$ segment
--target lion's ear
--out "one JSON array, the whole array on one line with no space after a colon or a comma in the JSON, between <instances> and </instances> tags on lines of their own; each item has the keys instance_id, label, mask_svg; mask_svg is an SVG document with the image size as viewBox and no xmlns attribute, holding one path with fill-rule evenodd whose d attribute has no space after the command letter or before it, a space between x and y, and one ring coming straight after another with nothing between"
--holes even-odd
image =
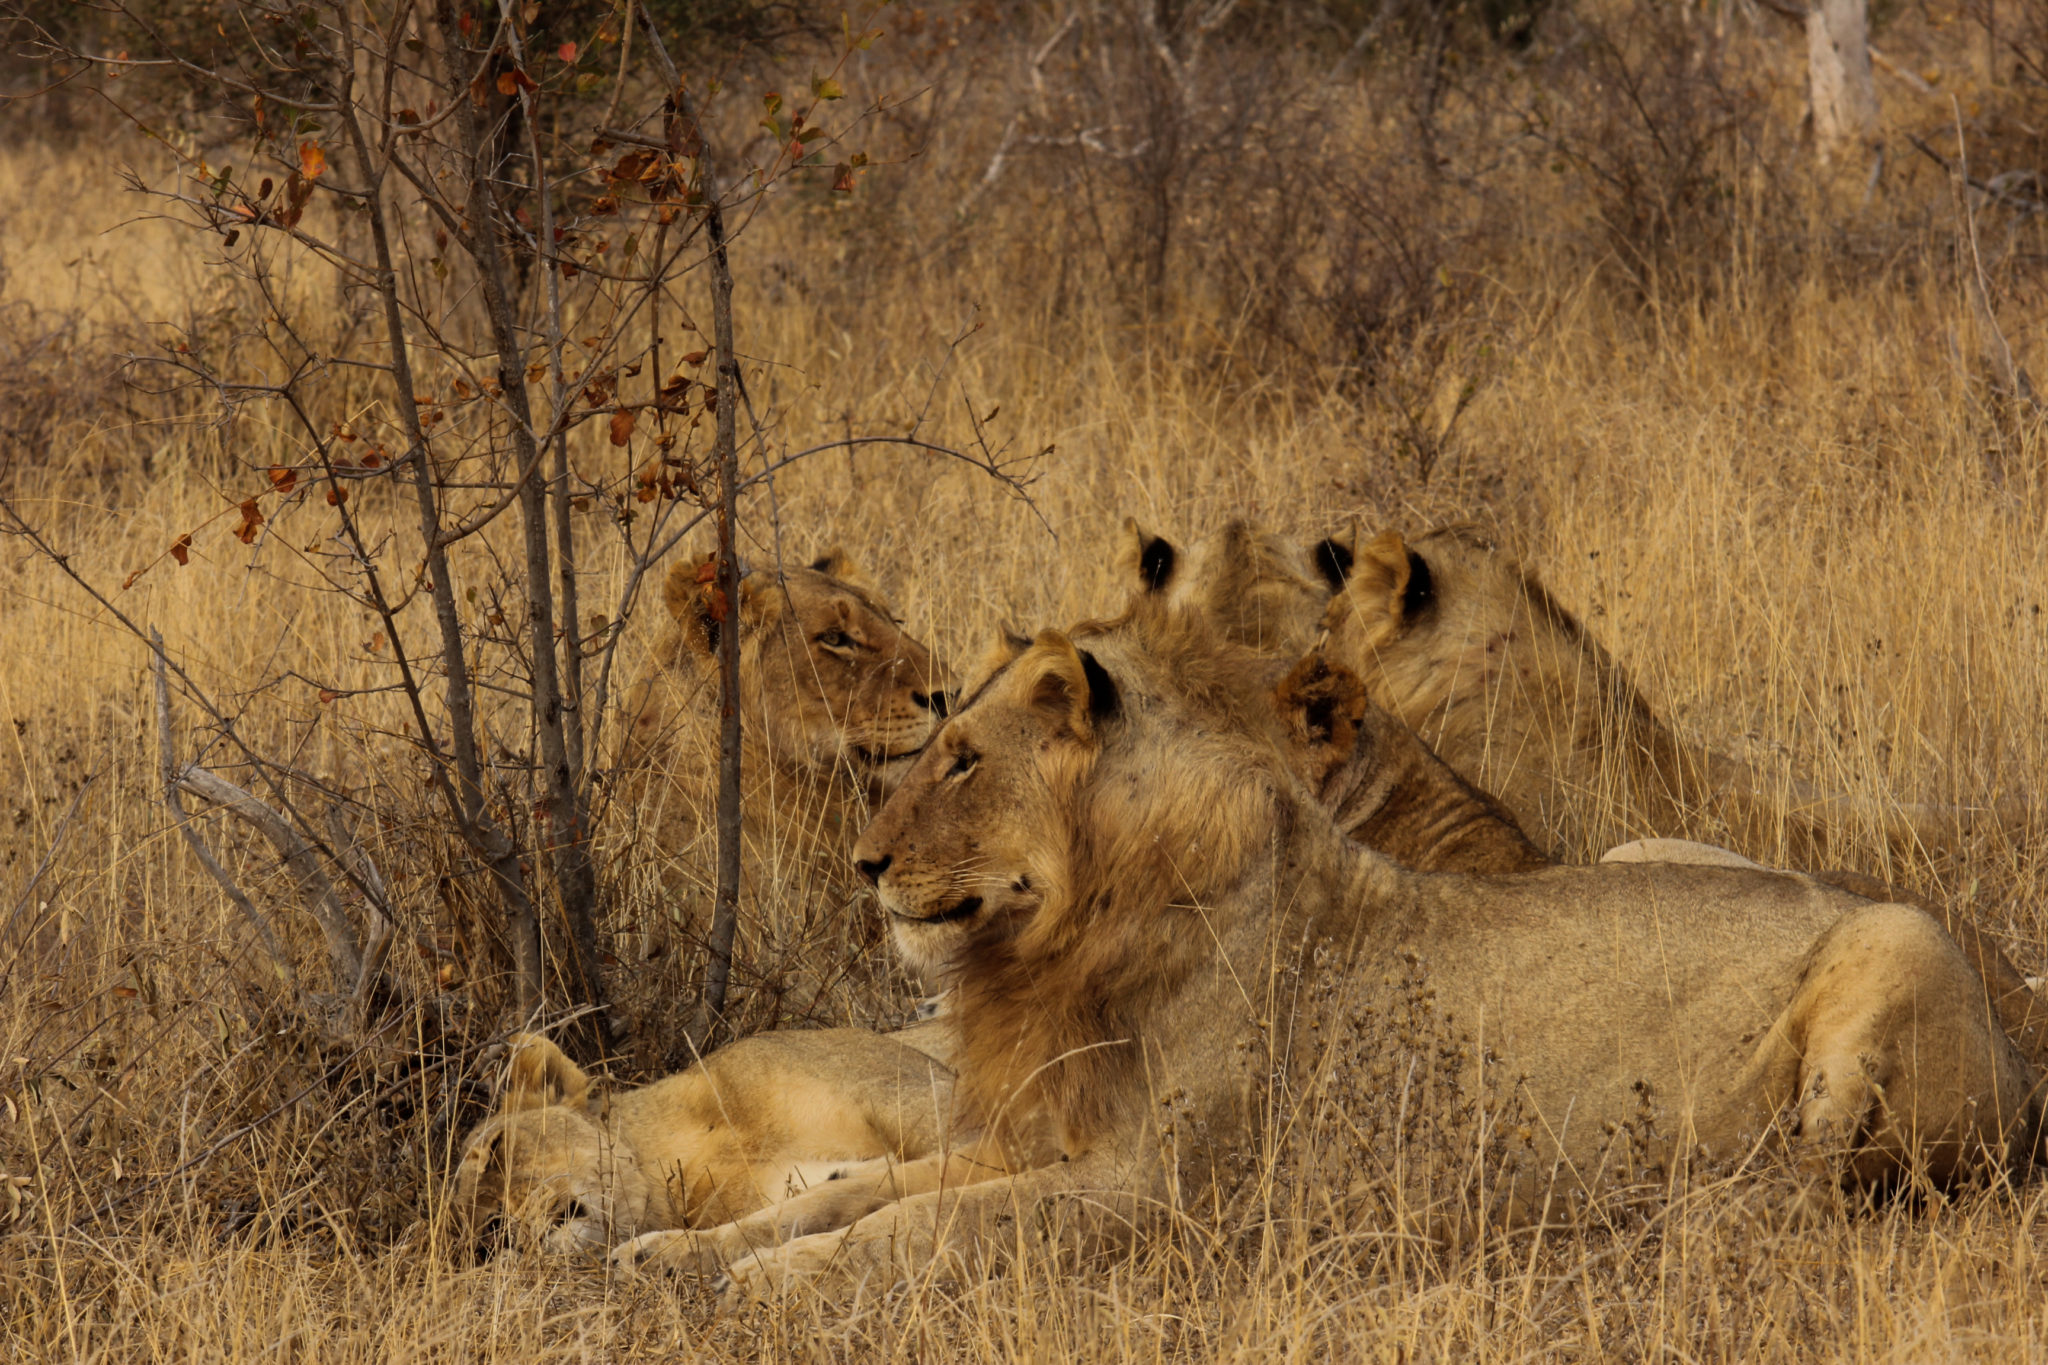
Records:
<instances>
[{"instance_id":1,"label":"lion's ear","mask_svg":"<svg viewBox=\"0 0 2048 1365\"><path fill-rule=\"evenodd\" d=\"M1331 772L1348 762L1356 751L1368 703L1362 681L1347 669L1327 662L1318 651L1302 659L1274 690L1274 701L1295 752L1302 776L1318 788Z\"/></svg>"},{"instance_id":2,"label":"lion's ear","mask_svg":"<svg viewBox=\"0 0 2048 1365\"><path fill-rule=\"evenodd\" d=\"M1114 680L1089 651L1078 650L1062 632L1047 629L1039 634L1029 651L1019 660L1033 705L1051 712L1079 737L1092 738L1100 724L1115 715L1120 705L1120 694Z\"/></svg>"},{"instance_id":3,"label":"lion's ear","mask_svg":"<svg viewBox=\"0 0 2048 1365\"><path fill-rule=\"evenodd\" d=\"M1351 574L1356 558L1356 533L1355 529L1328 537L1310 547L1310 558L1317 571L1333 593L1343 591Z\"/></svg>"},{"instance_id":4,"label":"lion's ear","mask_svg":"<svg viewBox=\"0 0 2048 1365\"><path fill-rule=\"evenodd\" d=\"M549 1039L535 1034L514 1035L501 1104L504 1113L558 1105L580 1105L588 1098L590 1083L588 1076Z\"/></svg>"},{"instance_id":5,"label":"lion's ear","mask_svg":"<svg viewBox=\"0 0 2048 1365\"><path fill-rule=\"evenodd\" d=\"M1425 613L1435 602L1434 575L1426 558L1408 547L1399 533L1389 530L1363 545L1352 566L1344 597L1348 599L1349 608L1375 636L1375 642Z\"/></svg>"},{"instance_id":6,"label":"lion's ear","mask_svg":"<svg viewBox=\"0 0 2048 1365\"><path fill-rule=\"evenodd\" d=\"M681 560L671 565L664 580L663 592L664 604L673 619L687 625L689 615L699 594L697 576L701 561Z\"/></svg>"},{"instance_id":7,"label":"lion's ear","mask_svg":"<svg viewBox=\"0 0 2048 1365\"><path fill-rule=\"evenodd\" d=\"M669 572L664 591L666 605L680 626L687 649L702 661L717 655L721 633L734 613L716 609L719 600L714 577L716 554L709 554L700 560L678 564ZM762 590L762 574L743 573L739 580L740 596L739 618L743 634L774 618L782 594Z\"/></svg>"},{"instance_id":8,"label":"lion's ear","mask_svg":"<svg viewBox=\"0 0 2048 1365\"><path fill-rule=\"evenodd\" d=\"M866 587L870 586L860 568L848 553L836 545L813 560L808 566L813 570L856 586Z\"/></svg>"},{"instance_id":9,"label":"lion's ear","mask_svg":"<svg viewBox=\"0 0 2048 1365\"><path fill-rule=\"evenodd\" d=\"M974 668L968 672L958 694L963 698L974 695L998 673L1008 666L1030 648L1032 640L1006 624L997 630Z\"/></svg>"},{"instance_id":10,"label":"lion's ear","mask_svg":"<svg viewBox=\"0 0 2048 1365\"><path fill-rule=\"evenodd\" d=\"M1132 518L1124 520L1116 562L1119 573L1140 591L1156 593L1166 590L1176 573L1179 557L1178 549L1165 538L1148 533Z\"/></svg>"}]
</instances>

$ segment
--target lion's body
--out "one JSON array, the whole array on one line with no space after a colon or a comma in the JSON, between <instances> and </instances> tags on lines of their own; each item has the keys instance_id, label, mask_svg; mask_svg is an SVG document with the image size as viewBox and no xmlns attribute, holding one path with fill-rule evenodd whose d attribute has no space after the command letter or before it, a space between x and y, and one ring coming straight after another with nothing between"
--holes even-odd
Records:
<instances>
[{"instance_id":1,"label":"lion's body","mask_svg":"<svg viewBox=\"0 0 2048 1365\"><path fill-rule=\"evenodd\" d=\"M607 1248L622 1238L663 1230L712 1228L738 1221L827 1181L866 1182L873 1162L886 1166L939 1151L951 1102L952 1076L942 1063L917 1046L925 1030L885 1036L854 1029L770 1032L735 1042L682 1073L608 1097L594 1093L587 1078L546 1040L528 1035L516 1040L510 1078L498 1111L469 1134L455 1176L451 1204L470 1229L504 1219L530 1244L554 1252ZM728 1242L725 1255L742 1254L748 1241Z\"/></svg>"},{"instance_id":2,"label":"lion's body","mask_svg":"<svg viewBox=\"0 0 2048 1365\"><path fill-rule=\"evenodd\" d=\"M806 1238L733 1268L734 1283L752 1291L790 1275L898 1273L940 1257L979 1262L998 1249L1021 1202L1085 1191L1064 1209L1085 1241L1161 1200L1191 1199L1256 1167L1276 1073L1295 1091L1342 1080L1343 1053L1324 1044L1340 1021L1392 1017L1395 965L1421 975L1432 1013L1466 1050L1470 1094L1483 1093L1482 1059L1495 1056L1528 1123L1527 1154L1502 1194L1518 1216L1535 1216L1554 1178L1573 1188L1602 1183L1614 1129L1654 1111L1650 1159L1741 1158L1756 1141L1858 1186L1908 1174L1943 1182L1974 1168L2008 1169L2030 1156L2038 1115L2033 1072L1983 1009L1983 985L1942 927L1914 908L1877 904L1799 876L1725 868L1617 864L1482 877L1414 874L1352 841L1271 750L1233 723L1212 647L1182 613L1143 610L1069 641L1048 634L982 687L922 758L855 849L911 957L946 961L956 981L964 1118L986 1131L1051 1132L1065 1159L947 1196L943 1226L929 1195L881 1210L844 1232Z\"/></svg>"}]
</instances>

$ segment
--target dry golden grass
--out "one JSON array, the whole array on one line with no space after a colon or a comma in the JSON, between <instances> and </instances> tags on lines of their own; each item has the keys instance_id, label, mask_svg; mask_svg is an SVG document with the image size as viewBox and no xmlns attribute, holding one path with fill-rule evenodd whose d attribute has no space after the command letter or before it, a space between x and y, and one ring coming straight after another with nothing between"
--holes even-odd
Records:
<instances>
[{"instance_id":1,"label":"dry golden grass","mask_svg":"<svg viewBox=\"0 0 2048 1365\"><path fill-rule=\"evenodd\" d=\"M1123 516L1189 535L1239 512L1309 535L1349 519L1412 527L1457 517L1495 523L1683 726L1721 742L1784 752L1825 784L1920 801L2043 793L2048 736L2048 435L1999 415L1951 341L1968 327L1952 282L1906 267L1795 283L1731 260L1710 303L1643 306L1533 230L1569 206L1536 201L1502 231L1533 242L1482 284L1442 367L1417 379L1422 398L1472 379L1477 390L1430 478L1419 478L1386 406L1296 366L1258 378L1226 324L1193 312L1139 327L1105 303L1054 310L1003 252L951 257L854 290L804 289L803 262L833 271L833 217L793 207L740 254L742 350L781 362L754 381L788 443L910 424L965 318L981 319L936 386L937 429L958 438L968 403L1023 449L1053 445L1033 512L966 470L905 454L830 455L783 476L777 494L792 551L842 543L866 562L920 635L965 663L998 624L1060 624L1116 602L1104 547ZM883 1303L716 1312L699 1289L615 1282L594 1266L450 1260L433 1203L455 1133L412 1121L447 1100L441 1082L314 1055L288 1028L270 1037L233 962L245 941L232 911L171 834L158 796L145 651L47 565L15 546L5 560L0 698L8 961L0 964L0 1164L30 1181L0 1231L0 1338L10 1359L367 1361L866 1358L916 1360L2021 1360L2048 1356L2048 1191L2039 1182L1795 1230L1747 1187L1715 1188L1542 1239L1494 1237L1448 1260L1356 1228L1331 1236L1311 1193L1281 1190L1261 1220L1196 1221L1133 1260L1087 1269L1035 1264L966 1291L917 1288ZM183 570L162 562L120 599L267 745L356 787L417 783L374 698L323 710L304 684L250 690L290 669L347 680L371 630L285 544L327 533L309 508L252 552L217 531ZM183 531L232 504L232 461L268 462L259 424L218 432L120 412L103 368L90 401L56 409L45 450L5 471L17 506L43 521L78 571L109 589ZM15 322L69 320L79 382L122 340L233 300L168 228L143 223L100 234L132 209L108 185L77 203L36 190L76 171L66 155L19 149L1 163L7 305ZM2048 966L2048 830L2039 823L1908 864L1866 837L1864 866L1977 904L2023 970ZM404 904L427 904L437 870L396 843L373 845ZM269 859L223 830L233 870L271 906L290 900ZM867 1023L900 1011L911 984L890 980L845 1008ZM2006 319L2021 360L2048 374L2040 313ZM599 586L624 572L617 555L590 565ZM376 1105L400 1114L387 1128L359 1122Z\"/></svg>"}]
</instances>

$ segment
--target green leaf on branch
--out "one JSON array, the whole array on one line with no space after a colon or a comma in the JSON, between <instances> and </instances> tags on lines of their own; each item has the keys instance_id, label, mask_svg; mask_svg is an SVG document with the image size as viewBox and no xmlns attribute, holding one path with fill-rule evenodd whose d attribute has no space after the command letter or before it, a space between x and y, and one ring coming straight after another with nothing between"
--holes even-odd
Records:
<instances>
[{"instance_id":1,"label":"green leaf on branch","mask_svg":"<svg viewBox=\"0 0 2048 1365\"><path fill-rule=\"evenodd\" d=\"M837 81L828 77L824 78L814 77L811 83L811 90L815 98L823 100L834 100L842 98L844 93L841 84Z\"/></svg>"}]
</instances>

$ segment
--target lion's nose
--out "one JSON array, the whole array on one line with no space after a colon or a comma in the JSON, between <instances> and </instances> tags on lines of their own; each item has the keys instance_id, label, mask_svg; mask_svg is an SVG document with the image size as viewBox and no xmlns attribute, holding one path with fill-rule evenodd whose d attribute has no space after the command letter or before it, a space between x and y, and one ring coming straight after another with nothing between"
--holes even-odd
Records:
<instances>
[{"instance_id":1,"label":"lion's nose","mask_svg":"<svg viewBox=\"0 0 2048 1365\"><path fill-rule=\"evenodd\" d=\"M936 691L930 693L912 692L912 700L916 705L932 711L941 718L948 716L957 694L943 691Z\"/></svg>"},{"instance_id":2,"label":"lion's nose","mask_svg":"<svg viewBox=\"0 0 2048 1365\"><path fill-rule=\"evenodd\" d=\"M887 870L893 862L893 855L885 854L880 860L857 860L856 865L859 874L871 885L878 885L879 879Z\"/></svg>"}]
</instances>

